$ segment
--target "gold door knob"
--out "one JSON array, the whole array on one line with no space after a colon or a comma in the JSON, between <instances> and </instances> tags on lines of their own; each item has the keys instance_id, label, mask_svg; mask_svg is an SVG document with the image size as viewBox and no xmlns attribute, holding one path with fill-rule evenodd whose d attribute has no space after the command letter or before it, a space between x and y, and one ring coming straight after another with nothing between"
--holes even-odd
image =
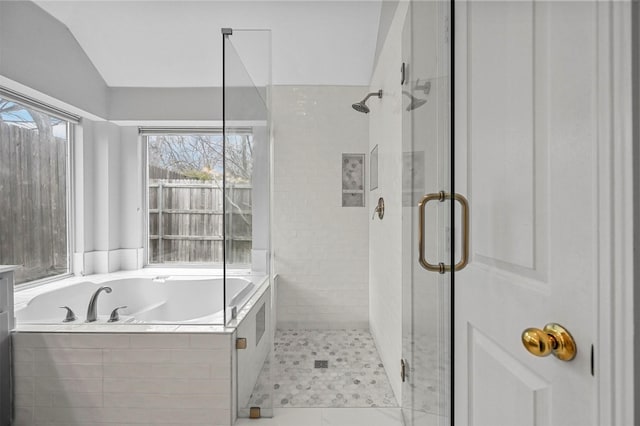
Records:
<instances>
[{"instance_id":1,"label":"gold door knob","mask_svg":"<svg viewBox=\"0 0 640 426\"><path fill-rule=\"evenodd\" d=\"M571 335L565 328L558 324L554 323L549 323L542 330L535 328L529 328L524 331L521 336L523 344L528 351L535 356L544 357L552 353L559 359L563 361L569 361L576 357L577 349L575 341Z\"/></svg>"}]
</instances>

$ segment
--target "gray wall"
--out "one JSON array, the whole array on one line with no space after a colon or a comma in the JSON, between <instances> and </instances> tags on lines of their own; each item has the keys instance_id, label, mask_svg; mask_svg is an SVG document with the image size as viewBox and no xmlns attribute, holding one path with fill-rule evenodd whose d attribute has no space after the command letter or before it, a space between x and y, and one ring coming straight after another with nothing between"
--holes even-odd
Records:
<instances>
[{"instance_id":1,"label":"gray wall","mask_svg":"<svg viewBox=\"0 0 640 426\"><path fill-rule=\"evenodd\" d=\"M100 74L66 26L58 21L31 1L0 1L0 76L81 110L93 116L114 121L158 121L162 120L209 121L222 119L222 89L218 87L192 88L150 88L108 87ZM252 87L230 87L227 93L227 120L265 120L264 92ZM20 92L19 87L9 87Z\"/></svg>"},{"instance_id":2,"label":"gray wall","mask_svg":"<svg viewBox=\"0 0 640 426\"><path fill-rule=\"evenodd\" d=\"M221 87L195 88L123 88L115 87L108 90L108 119L114 121L154 121L158 120L185 121L201 121L222 120L222 91ZM251 87L229 87L226 93L226 120L266 120L266 108L263 101L264 89L258 89Z\"/></svg>"},{"instance_id":3,"label":"gray wall","mask_svg":"<svg viewBox=\"0 0 640 426\"><path fill-rule=\"evenodd\" d=\"M0 1L0 75L101 117L105 117L107 113L107 88L106 84L83 50L66 27L32 2L24 1Z\"/></svg>"}]
</instances>

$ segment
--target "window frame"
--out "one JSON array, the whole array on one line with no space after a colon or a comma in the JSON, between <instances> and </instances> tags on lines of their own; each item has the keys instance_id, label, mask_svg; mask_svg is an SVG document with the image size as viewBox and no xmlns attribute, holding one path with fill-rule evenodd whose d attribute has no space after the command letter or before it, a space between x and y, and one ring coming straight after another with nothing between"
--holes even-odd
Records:
<instances>
[{"instance_id":1,"label":"window frame","mask_svg":"<svg viewBox=\"0 0 640 426\"><path fill-rule=\"evenodd\" d=\"M0 98L10 101L19 105L65 121L67 137L66 152L65 195L66 219L66 272L64 273L24 282L14 284L16 290L26 290L74 276L74 258L76 230L75 210L76 198L74 181L76 173L75 150L76 126L80 124L80 117L58 108L4 87L0 85Z\"/></svg>"},{"instance_id":2,"label":"window frame","mask_svg":"<svg viewBox=\"0 0 640 426\"><path fill-rule=\"evenodd\" d=\"M149 258L150 250L149 235L150 237L149 202L149 147L148 140L149 136L188 135L224 135L222 126L211 126L207 127L139 127L139 135L141 139L142 149L142 183L143 189L142 194L142 203L144 207L144 212L142 216L143 236L144 241L143 248L143 268L151 268L164 269L171 268L198 269L220 269L221 272L225 266L225 262L191 262L159 263L151 263ZM251 263L227 263L225 268L237 270L249 270L253 267ZM253 134L253 127L235 127L226 129L227 134L234 132ZM223 228L223 246L226 241L226 229Z\"/></svg>"}]
</instances>

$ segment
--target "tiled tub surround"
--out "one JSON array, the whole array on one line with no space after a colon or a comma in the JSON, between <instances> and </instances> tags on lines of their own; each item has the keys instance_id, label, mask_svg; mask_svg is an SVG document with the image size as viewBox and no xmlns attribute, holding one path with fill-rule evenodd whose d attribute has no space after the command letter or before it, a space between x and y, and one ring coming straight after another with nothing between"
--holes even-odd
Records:
<instances>
[{"instance_id":1,"label":"tiled tub surround","mask_svg":"<svg viewBox=\"0 0 640 426\"><path fill-rule=\"evenodd\" d=\"M359 329L341 330L319 330L290 329L277 331L276 336L273 363L273 407L398 407L383 365L378 354L371 334L366 330ZM266 365L252 395L252 402L261 403L270 396L267 387L272 385L268 378L270 365ZM315 368L315 360L328 361L327 368Z\"/></svg>"},{"instance_id":2,"label":"tiled tub surround","mask_svg":"<svg viewBox=\"0 0 640 426\"><path fill-rule=\"evenodd\" d=\"M251 398L254 387L265 366L269 365L274 341L272 324L273 318L271 314L271 292L266 292L253 304L254 308L245 314L244 319L238 326L236 330L237 337L246 339L247 345L246 349L236 351L237 373L237 385L238 413L240 417L249 417L251 407L257 406L261 408L261 416L266 417L273 416L270 396L271 392L267 392L268 397L257 400ZM265 371L263 380L270 383L268 372Z\"/></svg>"},{"instance_id":3,"label":"tiled tub surround","mask_svg":"<svg viewBox=\"0 0 640 426\"><path fill-rule=\"evenodd\" d=\"M172 323L223 324L223 292L225 284L220 270L146 269L139 271L75 277L22 291L16 293L15 312L18 325L31 323L46 324L61 324L65 316L65 310L59 307L67 304L75 313L78 319L71 324L83 324L85 319L90 298L100 286L109 286L114 290L110 293L101 293L98 299L98 324L106 324L110 313L116 307L127 306L120 310L121 322L134 323ZM226 276L226 306L235 306L238 312L253 293L267 278L263 275L251 275L245 271L242 275Z\"/></svg>"},{"instance_id":4,"label":"tiled tub surround","mask_svg":"<svg viewBox=\"0 0 640 426\"><path fill-rule=\"evenodd\" d=\"M229 426L235 422L237 410L236 352L235 341L240 329L258 330L266 326L263 339L270 335L269 322L257 324L261 307L269 308L271 289L269 281L264 280L228 327L215 325L120 323L116 324L18 324L18 330L12 334L14 375L15 425L83 426L144 424ZM266 309L265 318L270 318L271 311ZM255 346L249 346L247 352L254 350Z\"/></svg>"},{"instance_id":5,"label":"tiled tub surround","mask_svg":"<svg viewBox=\"0 0 640 426\"><path fill-rule=\"evenodd\" d=\"M213 327L181 326L193 332L179 332L143 334L88 333L38 333L18 332L13 334L15 417L14 425L85 426L139 424L208 425L225 426L232 424L232 397L231 351L232 333L211 333Z\"/></svg>"}]
</instances>

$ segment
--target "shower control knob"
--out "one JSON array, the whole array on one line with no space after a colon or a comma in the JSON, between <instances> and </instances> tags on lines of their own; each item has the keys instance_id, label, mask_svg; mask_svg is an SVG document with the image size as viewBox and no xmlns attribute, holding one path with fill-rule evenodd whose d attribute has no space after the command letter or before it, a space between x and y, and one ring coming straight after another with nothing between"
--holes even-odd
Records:
<instances>
[{"instance_id":1,"label":"shower control knob","mask_svg":"<svg viewBox=\"0 0 640 426\"><path fill-rule=\"evenodd\" d=\"M375 218L376 214L380 220L382 220L384 216L384 208L385 210L384 204L384 200L381 196L378 201L377 205L374 210L374 212L372 218L373 219Z\"/></svg>"}]
</instances>

